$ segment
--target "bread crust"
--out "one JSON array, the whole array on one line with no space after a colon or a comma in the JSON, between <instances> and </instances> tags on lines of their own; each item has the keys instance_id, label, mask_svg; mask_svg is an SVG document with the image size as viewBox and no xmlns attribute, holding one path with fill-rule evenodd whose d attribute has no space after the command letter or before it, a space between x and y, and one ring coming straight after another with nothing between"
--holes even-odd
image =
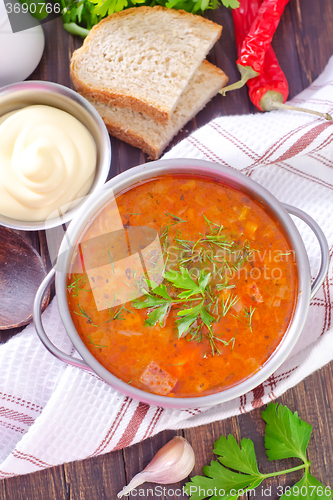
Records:
<instances>
[{"instance_id":1,"label":"bread crust","mask_svg":"<svg viewBox=\"0 0 333 500\"><path fill-rule=\"evenodd\" d=\"M154 160L158 159L162 152L158 149L153 147L141 137L134 133L128 130L126 130L110 122L106 119L103 119L109 133L113 136L131 145L140 149L149 156L150 159Z\"/></svg>"},{"instance_id":2,"label":"bread crust","mask_svg":"<svg viewBox=\"0 0 333 500\"><path fill-rule=\"evenodd\" d=\"M115 93L117 92L112 93L106 90L100 90L86 85L80 80L75 75L71 67L70 75L73 83L77 91L88 98L94 100L98 100L104 103L124 108L129 108L135 111L144 113L148 116L159 122L164 123L168 121L170 116L170 113L161 107L160 109L148 103L138 99L130 95Z\"/></svg>"},{"instance_id":3,"label":"bread crust","mask_svg":"<svg viewBox=\"0 0 333 500\"><path fill-rule=\"evenodd\" d=\"M210 26L215 35L212 45L213 46L220 36L222 31L222 27L214 22L197 15L191 14L182 10L167 9L166 7L158 6L151 7L145 6L133 7L111 15L105 18L92 28L89 34L84 41L82 47L76 50L72 55L70 63L70 75L74 85L79 93L81 93L94 100L98 100L104 103L120 107L127 107L139 112L142 112L159 122L167 122L172 114L169 109L156 103L151 103L148 98L143 97L139 99L124 91L120 93L107 88L97 88L81 80L78 75L77 64L82 54L88 49L89 45L94 43L95 36L103 25L110 22L114 23L132 15L139 16L152 11L151 10L165 12L174 17L195 17L196 24L204 26Z\"/></svg>"},{"instance_id":4,"label":"bread crust","mask_svg":"<svg viewBox=\"0 0 333 500\"><path fill-rule=\"evenodd\" d=\"M159 158L163 151L180 130L185 126L186 122L184 122L176 129L172 128L170 132L166 132L165 140L161 141L154 139L147 131L143 132L144 128L141 128L142 132L133 129L132 122L130 118L126 121L117 119L113 120L106 116L104 112L99 110L97 105L100 101L95 102L90 100L89 96L83 95L95 106L97 110L101 115L104 122L110 134L111 135L129 144L142 150L143 152L148 154L151 159L156 160ZM188 114L187 121L189 121L202 109L218 90L227 84L228 78L226 74L219 68L204 60L200 68L202 72L206 73L206 78L218 78L218 83L209 93L205 101L201 104L199 109L195 108Z\"/></svg>"}]
</instances>

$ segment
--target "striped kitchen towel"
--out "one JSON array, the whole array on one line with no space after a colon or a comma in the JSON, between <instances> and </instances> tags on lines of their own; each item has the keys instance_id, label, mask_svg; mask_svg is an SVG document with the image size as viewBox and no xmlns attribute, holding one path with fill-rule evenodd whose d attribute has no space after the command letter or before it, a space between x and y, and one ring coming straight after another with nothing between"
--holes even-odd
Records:
<instances>
[{"instance_id":1,"label":"striped kitchen towel","mask_svg":"<svg viewBox=\"0 0 333 500\"><path fill-rule=\"evenodd\" d=\"M311 302L308 317L303 331L291 355L276 372L257 388L237 399L209 408L199 408L187 411L158 408L132 400L107 385L95 375L66 365L54 358L41 344L32 325L0 347L0 477L4 478L19 474L25 474L62 463L94 456L136 443L165 429L176 429L201 425L245 412L271 401L314 371L333 359L332 299L333 295L332 263L333 247L333 123L313 116L295 112L275 111L271 113L217 118L185 139L166 154L164 158L186 157L208 160L237 169L267 188L281 201L294 205L304 210L320 224L329 242L331 259L329 273L316 297ZM293 100L293 104L333 113L333 57L324 72L312 85ZM55 299L44 313L44 324L51 339L63 352L75 354L74 349L62 326ZM312 272L314 277L320 265L319 247L310 230L301 223L296 222L303 237L310 261Z\"/></svg>"}]
</instances>

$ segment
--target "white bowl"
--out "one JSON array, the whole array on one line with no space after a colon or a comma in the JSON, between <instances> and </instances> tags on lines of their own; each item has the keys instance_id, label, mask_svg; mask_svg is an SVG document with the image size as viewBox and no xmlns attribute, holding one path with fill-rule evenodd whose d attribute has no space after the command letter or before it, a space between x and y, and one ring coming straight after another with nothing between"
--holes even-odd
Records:
<instances>
[{"instance_id":1,"label":"white bowl","mask_svg":"<svg viewBox=\"0 0 333 500\"><path fill-rule=\"evenodd\" d=\"M91 194L96 190L102 187L107 179L110 167L111 159L111 147L109 135L105 125L102 119L93 106L85 99L74 91L66 87L54 83L39 81L27 81L5 87L0 90L0 116L12 111L18 110L27 106L39 104L52 106L67 112L79 120L89 130L95 142L97 149L97 162L95 176L92 186L87 194ZM9 228L25 230L36 230L49 229L70 221L79 210L85 201L85 197L60 217L49 218L45 221L37 222L29 222L12 219L0 214L0 224Z\"/></svg>"}]
</instances>

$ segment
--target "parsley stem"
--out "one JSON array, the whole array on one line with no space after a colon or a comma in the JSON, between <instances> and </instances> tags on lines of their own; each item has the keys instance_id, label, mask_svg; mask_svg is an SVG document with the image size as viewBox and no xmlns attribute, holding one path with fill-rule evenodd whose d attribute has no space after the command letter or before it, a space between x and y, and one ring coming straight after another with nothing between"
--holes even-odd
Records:
<instances>
[{"instance_id":1,"label":"parsley stem","mask_svg":"<svg viewBox=\"0 0 333 500\"><path fill-rule=\"evenodd\" d=\"M197 297L199 298L193 298L181 299L177 299L170 301L174 304L186 302L193 301L198 301L198 300L202 301L202 297Z\"/></svg>"},{"instance_id":2,"label":"parsley stem","mask_svg":"<svg viewBox=\"0 0 333 500\"><path fill-rule=\"evenodd\" d=\"M310 462L307 461L307 462L303 464L289 469L271 473L267 474L262 474L262 478L264 479L277 476L282 475L300 470L304 469L308 469L310 465Z\"/></svg>"}]
</instances>

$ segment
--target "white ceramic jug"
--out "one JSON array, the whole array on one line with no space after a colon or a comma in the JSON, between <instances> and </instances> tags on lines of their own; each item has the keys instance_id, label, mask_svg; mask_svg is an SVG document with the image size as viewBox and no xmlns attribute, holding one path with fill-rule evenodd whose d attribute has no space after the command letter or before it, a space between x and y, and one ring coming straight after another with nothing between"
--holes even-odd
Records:
<instances>
[{"instance_id":1,"label":"white ceramic jug","mask_svg":"<svg viewBox=\"0 0 333 500\"><path fill-rule=\"evenodd\" d=\"M5 5L6 0L0 0L0 87L26 79L32 73L39 63L43 53L45 43L43 30L40 24L28 29L13 34L6 10ZM31 17L29 13L19 15Z\"/></svg>"}]
</instances>

